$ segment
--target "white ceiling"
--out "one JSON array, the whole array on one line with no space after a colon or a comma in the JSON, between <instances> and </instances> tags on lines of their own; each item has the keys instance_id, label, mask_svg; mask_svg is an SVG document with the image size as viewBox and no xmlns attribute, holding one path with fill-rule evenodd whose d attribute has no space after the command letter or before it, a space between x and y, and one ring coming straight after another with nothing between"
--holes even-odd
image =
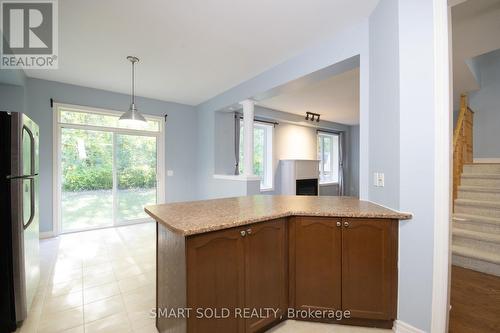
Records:
<instances>
[{"instance_id":1,"label":"white ceiling","mask_svg":"<svg viewBox=\"0 0 500 333\"><path fill-rule=\"evenodd\" d=\"M136 93L142 96L196 105L284 61L305 49L332 36L341 29L369 15L379 0L315 0L301 1L279 0L149 0L145 1L129 0L59 0L59 70L27 70L28 76L125 93L130 93L130 64L124 59L128 55L138 56L141 60L136 69Z\"/></svg>"},{"instance_id":2,"label":"white ceiling","mask_svg":"<svg viewBox=\"0 0 500 333\"><path fill-rule=\"evenodd\" d=\"M475 57L500 48L500 0L470 0L464 1L452 8L452 34L453 56L453 77L454 99L454 108L457 109L459 105L459 97L461 93L465 93L479 89L480 85L466 62Z\"/></svg>"},{"instance_id":3,"label":"white ceiling","mask_svg":"<svg viewBox=\"0 0 500 333\"><path fill-rule=\"evenodd\" d=\"M294 91L288 91L283 94L267 99L258 102L259 105L273 109L305 116L306 111L321 114L321 120L325 120L350 125L359 124L359 67L311 84Z\"/></svg>"}]
</instances>

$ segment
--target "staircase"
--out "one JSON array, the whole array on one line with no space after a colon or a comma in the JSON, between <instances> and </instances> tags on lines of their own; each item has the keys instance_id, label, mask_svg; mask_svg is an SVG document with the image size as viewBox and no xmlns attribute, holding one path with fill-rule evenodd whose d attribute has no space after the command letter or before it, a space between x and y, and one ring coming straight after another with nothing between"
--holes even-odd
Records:
<instances>
[{"instance_id":1,"label":"staircase","mask_svg":"<svg viewBox=\"0 0 500 333\"><path fill-rule=\"evenodd\" d=\"M500 164L464 164L459 185L457 191L457 197L454 202L454 209L452 233L453 237L452 246L452 263L455 265L498 276L500 276Z\"/></svg>"}]
</instances>

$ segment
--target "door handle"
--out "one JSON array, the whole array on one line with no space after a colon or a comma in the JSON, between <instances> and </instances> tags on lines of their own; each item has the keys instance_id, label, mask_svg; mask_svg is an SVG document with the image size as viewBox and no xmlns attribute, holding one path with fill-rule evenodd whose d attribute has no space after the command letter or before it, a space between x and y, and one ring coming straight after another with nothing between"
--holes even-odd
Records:
<instances>
[{"instance_id":1,"label":"door handle","mask_svg":"<svg viewBox=\"0 0 500 333\"><path fill-rule=\"evenodd\" d=\"M336 222L337 227L341 227L341 222L339 221Z\"/></svg>"},{"instance_id":2,"label":"door handle","mask_svg":"<svg viewBox=\"0 0 500 333\"><path fill-rule=\"evenodd\" d=\"M249 235L252 233L252 229L250 227L249 230L248 228L246 232L248 236Z\"/></svg>"},{"instance_id":3,"label":"door handle","mask_svg":"<svg viewBox=\"0 0 500 333\"><path fill-rule=\"evenodd\" d=\"M344 223L344 227L349 227L349 222L345 221Z\"/></svg>"},{"instance_id":4,"label":"door handle","mask_svg":"<svg viewBox=\"0 0 500 333\"><path fill-rule=\"evenodd\" d=\"M35 183L33 178L29 178L30 188L30 216L28 222L25 224L23 224L23 230L25 230L30 226L34 219L35 215L35 208L36 210L35 203Z\"/></svg>"},{"instance_id":5,"label":"door handle","mask_svg":"<svg viewBox=\"0 0 500 333\"><path fill-rule=\"evenodd\" d=\"M245 230L241 230L243 231L240 231L240 235L243 237L247 236L246 235L246 231Z\"/></svg>"}]
</instances>

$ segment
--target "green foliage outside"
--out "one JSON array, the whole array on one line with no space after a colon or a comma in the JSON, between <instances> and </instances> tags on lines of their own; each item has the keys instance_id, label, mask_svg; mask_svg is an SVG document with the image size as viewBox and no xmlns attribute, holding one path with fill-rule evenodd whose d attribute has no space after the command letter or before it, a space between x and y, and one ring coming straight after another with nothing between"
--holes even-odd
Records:
<instances>
[{"instance_id":1,"label":"green foliage outside","mask_svg":"<svg viewBox=\"0 0 500 333\"><path fill-rule=\"evenodd\" d=\"M263 177L264 173L264 147L265 129L259 128L254 127L254 152L253 171L254 175L258 176ZM243 172L244 157L243 136L243 125L240 128L240 137L239 160L239 173L242 174Z\"/></svg>"},{"instance_id":2,"label":"green foliage outside","mask_svg":"<svg viewBox=\"0 0 500 333\"><path fill-rule=\"evenodd\" d=\"M61 137L62 147L62 186L64 191L108 190L113 188L113 135L116 135L116 153L117 185L118 189L149 188L154 188L156 180L156 139L152 137L147 137L115 134L108 132L73 129L63 129Z\"/></svg>"}]
</instances>

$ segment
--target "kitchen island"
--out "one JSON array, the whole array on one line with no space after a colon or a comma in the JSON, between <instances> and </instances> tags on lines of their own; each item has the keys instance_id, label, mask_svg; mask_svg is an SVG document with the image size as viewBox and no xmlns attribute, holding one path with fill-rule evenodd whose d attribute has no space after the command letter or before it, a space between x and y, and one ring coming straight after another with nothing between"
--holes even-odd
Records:
<instances>
[{"instance_id":1,"label":"kitchen island","mask_svg":"<svg viewBox=\"0 0 500 333\"><path fill-rule=\"evenodd\" d=\"M371 203L347 197L279 196L264 195L147 206L145 211L157 221L157 327L160 332L195 332L210 333L261 332L286 319L330 322L390 328L396 316L397 290L398 221L411 218L410 214L396 212Z\"/></svg>"}]
</instances>

